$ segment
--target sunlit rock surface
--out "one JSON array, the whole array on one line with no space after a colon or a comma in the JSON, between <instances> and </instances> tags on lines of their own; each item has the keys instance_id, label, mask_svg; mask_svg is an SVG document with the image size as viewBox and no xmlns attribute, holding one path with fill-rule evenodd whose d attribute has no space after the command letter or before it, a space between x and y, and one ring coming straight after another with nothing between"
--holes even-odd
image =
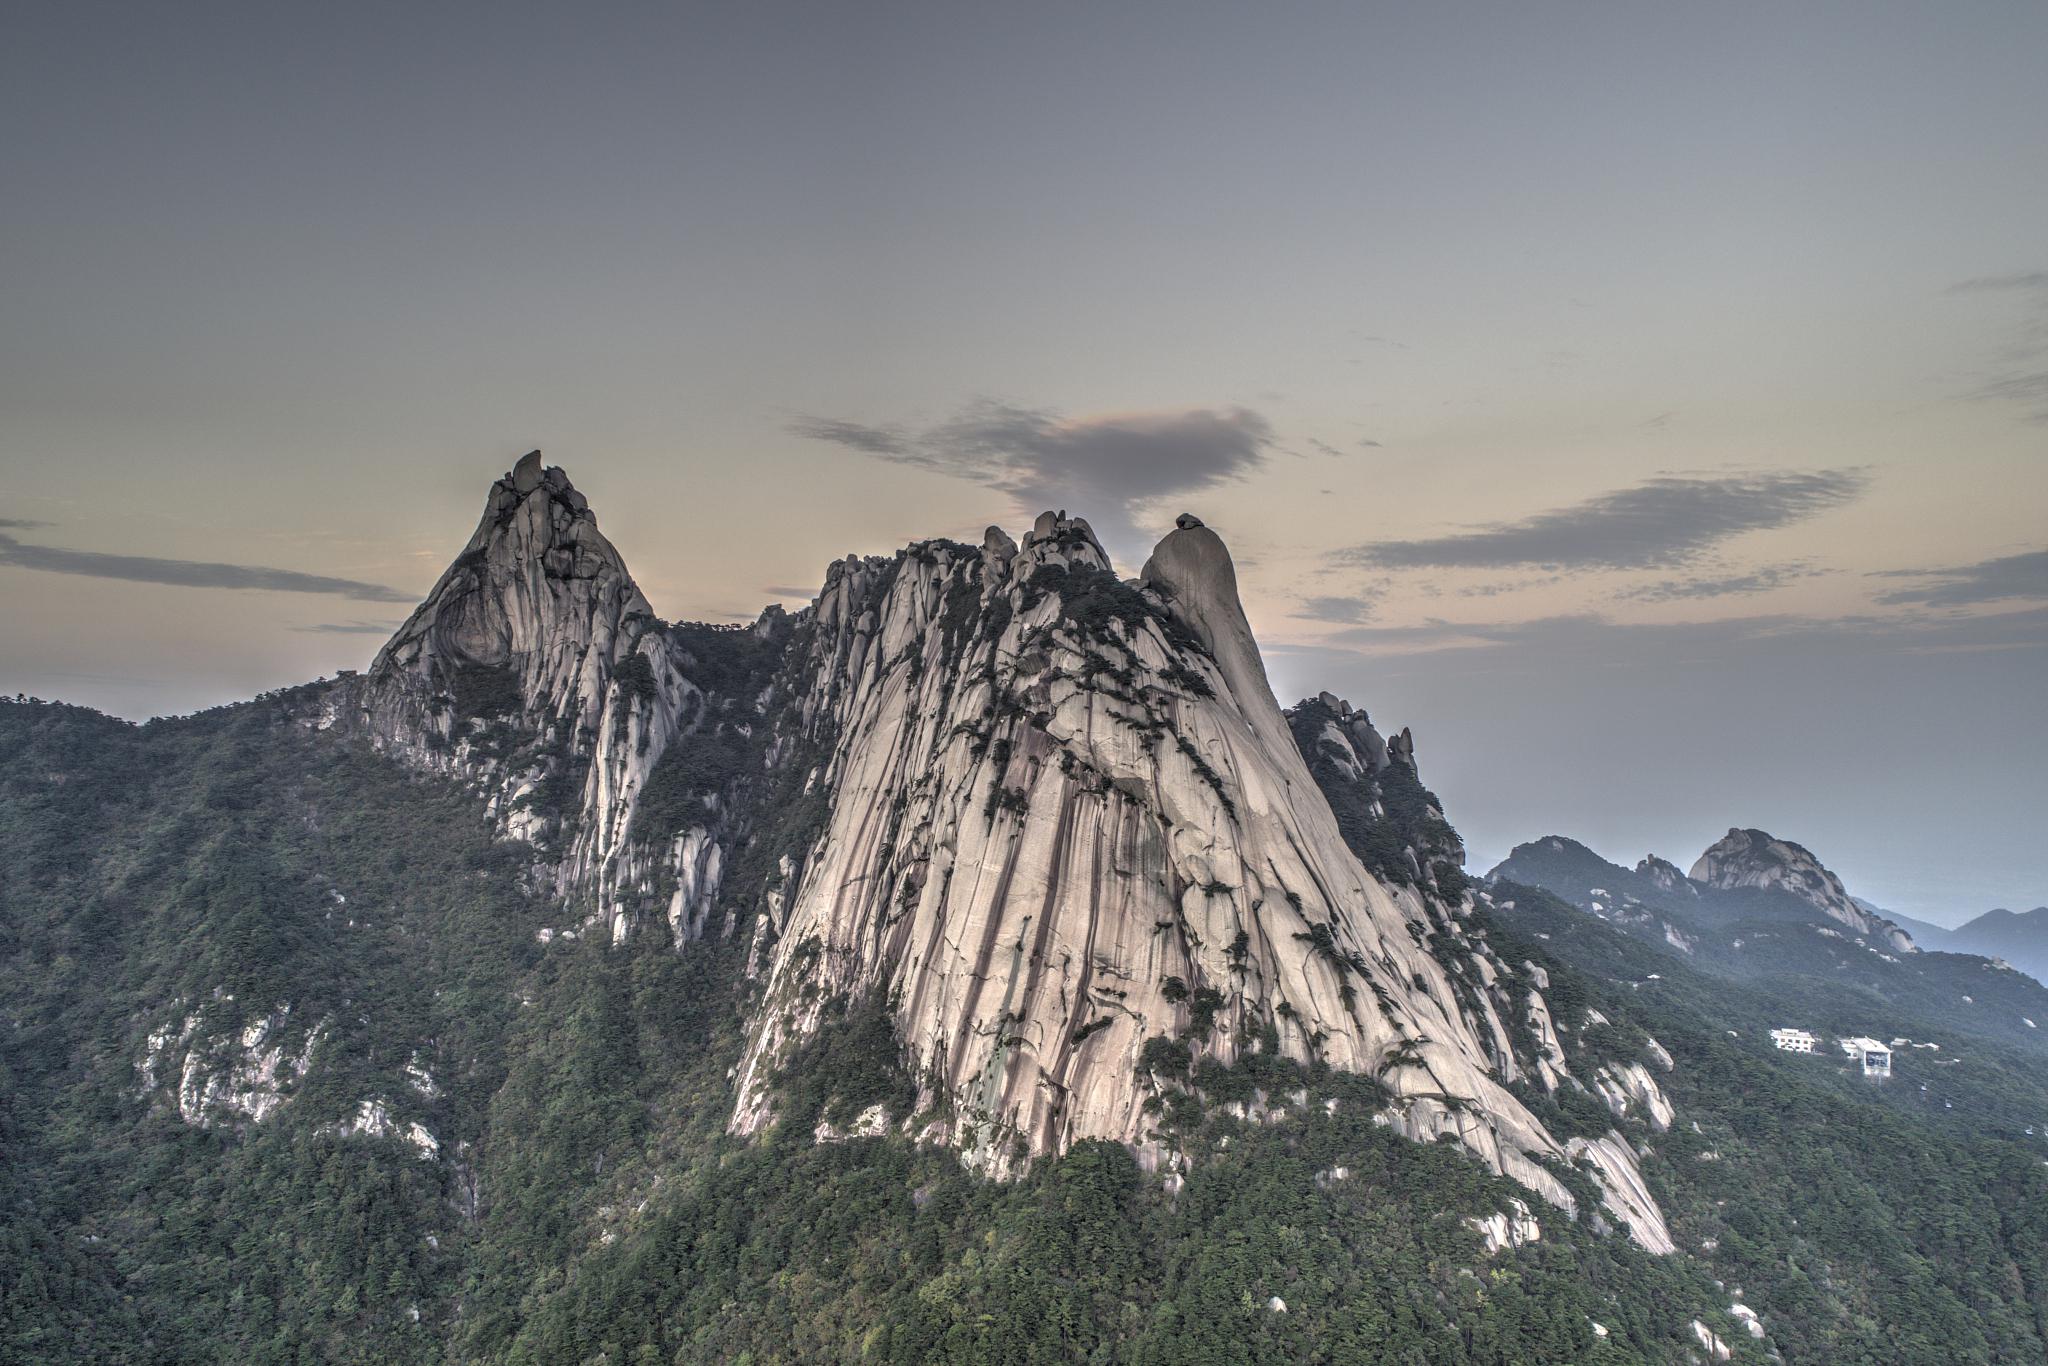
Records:
<instances>
[{"instance_id":1,"label":"sunlit rock surface","mask_svg":"<svg viewBox=\"0 0 2048 1366\"><path fill-rule=\"evenodd\" d=\"M1804 847L1753 829L1731 828L1727 835L1704 852L1689 873L1693 881L1723 889L1746 888L1783 890L1801 898L1849 929L1897 952L1917 951L1907 932L1856 904L1837 876Z\"/></svg>"},{"instance_id":2,"label":"sunlit rock surface","mask_svg":"<svg viewBox=\"0 0 2048 1366\"><path fill-rule=\"evenodd\" d=\"M747 975L759 984L730 1127L750 1134L775 1121L780 1064L846 1003L885 1001L920 1091L914 1116L863 1113L858 1133L889 1125L956 1147L972 1167L999 1177L1084 1138L1120 1139L1169 1180L1182 1159L1152 1121L1161 1091L1187 1082L1140 1063L1149 1042L1228 1066L1252 1048L1375 1078L1386 1093L1378 1118L1421 1142L1451 1134L1491 1166L1568 1210L1573 1200L1549 1167L1571 1157L1505 1087L1531 1072L1552 1089L1569 1073L1538 982L1467 931L1462 847L1417 779L1411 735L1386 740L1350 705L1323 697L1283 715L1271 694L1222 538L1190 517L1159 543L1138 581L1120 581L1084 520L1047 512L1019 542L993 527L977 546L941 540L832 565L817 601L792 617L773 608L751 627L668 626L655 617L568 477L530 457L496 484L472 541L364 677L338 686L318 724L359 724L389 753L478 789L505 835L534 849L533 881L571 912L548 944L657 928L678 944L710 934L748 936ZM1624 1144L1598 1165L1608 1201L1642 1214L1633 1156ZM1537 1055L1517 1057L1513 1019L1538 1036ZM1297 741L1321 727L1313 777ZM1342 791L1349 824L1342 830L1325 791ZM1283 1114L1288 1098L1259 1096L1261 1115Z\"/></svg>"},{"instance_id":3,"label":"sunlit rock surface","mask_svg":"<svg viewBox=\"0 0 2048 1366\"><path fill-rule=\"evenodd\" d=\"M1171 1036L1224 1063L1269 1027L1286 1056L1377 1076L1393 1092L1396 1123L1419 1138L1452 1132L1497 1168L1564 1204L1566 1192L1535 1160L1561 1150L1495 1077L1479 1027L1411 926L1424 912L1370 876L1346 847L1272 697L1239 604L1227 550L1207 527L1180 528L1159 543L1140 586L1117 583L1085 523L1048 514L1012 556L932 542L898 563L840 564L819 603L809 705L839 736L825 778L835 793L834 815L787 908L732 1124L747 1133L771 1121L776 1059L818 1025L832 996L873 991L896 1003L897 1026L925 1089L920 1108L947 1114L947 1135L976 1167L998 1173L1089 1136L1155 1147L1140 1053L1148 1039Z\"/></svg>"}]
</instances>

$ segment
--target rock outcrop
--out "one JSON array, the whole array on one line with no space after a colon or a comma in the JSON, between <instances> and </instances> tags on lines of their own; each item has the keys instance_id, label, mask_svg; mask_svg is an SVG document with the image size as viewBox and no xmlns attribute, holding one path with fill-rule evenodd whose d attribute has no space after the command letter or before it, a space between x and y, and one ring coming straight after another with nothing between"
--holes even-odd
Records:
<instances>
[{"instance_id":1,"label":"rock outcrop","mask_svg":"<svg viewBox=\"0 0 2048 1366\"><path fill-rule=\"evenodd\" d=\"M398 758L469 781L492 803L504 833L535 849L535 879L614 941L656 925L678 942L746 927L757 992L730 1127L751 1134L777 1121L779 1071L796 1050L853 1005L884 1004L919 1090L915 1116L862 1110L858 1132L906 1126L999 1177L1084 1138L1119 1139L1157 1168L1183 1161L1158 1117L1165 1104L1259 1055L1373 1078L1382 1120L1424 1142L1448 1134L1555 1205L1574 1205L1555 1169L1573 1157L1505 1087L1525 1075L1558 1085L1563 1057L1517 1057L1506 1020L1542 1013L1541 989L1464 929L1463 851L1416 772L1412 736L1383 740L1363 713L1325 697L1283 714L1273 699L1222 539L1190 515L1160 542L1137 581L1119 581L1085 521L1048 511L1019 543L992 527L977 547L944 540L832 565L813 605L738 629L659 622L566 476L529 456L497 484L472 542L363 678L338 690L322 723L356 722ZM1640 1224L1639 1179L1626 1145L1597 1165L1602 1183ZM1267 1115L1299 1101L1258 1092L1251 1105Z\"/></svg>"},{"instance_id":2,"label":"rock outcrop","mask_svg":"<svg viewBox=\"0 0 2048 1366\"><path fill-rule=\"evenodd\" d=\"M733 1128L752 1133L772 1121L777 1061L824 1022L829 1002L859 993L886 999L923 1090L917 1109L976 1167L999 1174L1085 1137L1119 1138L1162 1165L1176 1160L1151 1118L1157 1096L1203 1058L1228 1068L1256 1048L1377 1077L1390 1093L1389 1121L1420 1139L1452 1132L1494 1166L1563 1205L1571 1200L1542 1163L1563 1151L1498 1081L1487 1039L1494 1033L1428 947L1422 893L1380 882L1351 854L1270 693L1221 539L1204 526L1181 526L1158 545L1138 585L1118 582L1084 521L1047 513L1012 557L939 542L915 547L897 565L838 565L817 608L808 708L838 739L822 779L836 795L832 817L781 920L754 1042L741 1071Z\"/></svg>"},{"instance_id":3,"label":"rock outcrop","mask_svg":"<svg viewBox=\"0 0 2048 1366\"><path fill-rule=\"evenodd\" d=\"M1896 952L1917 952L1909 935L1890 922L1863 909L1850 897L1840 879L1804 847L1754 829L1731 828L1728 834L1705 851L1689 873L1695 882L1722 889L1779 890L1800 898L1850 930Z\"/></svg>"},{"instance_id":4,"label":"rock outcrop","mask_svg":"<svg viewBox=\"0 0 2048 1366\"><path fill-rule=\"evenodd\" d=\"M1655 855L1648 855L1638 862L1634 872L1662 892L1682 892L1697 896L1697 888L1672 862Z\"/></svg>"},{"instance_id":5,"label":"rock outcrop","mask_svg":"<svg viewBox=\"0 0 2048 1366\"><path fill-rule=\"evenodd\" d=\"M561 794L579 786L595 743L615 672L654 621L652 612L585 500L559 468L543 469L536 450L493 485L476 532L417 609L379 652L369 671L337 696L334 706L365 726L375 742L412 765L461 778L481 792L504 831L546 848L560 825Z\"/></svg>"},{"instance_id":6,"label":"rock outcrop","mask_svg":"<svg viewBox=\"0 0 2048 1366\"><path fill-rule=\"evenodd\" d=\"M1374 874L1385 881L1417 886L1440 898L1458 901L1467 885L1464 847L1433 794L1422 786L1411 733L1404 728L1391 742L1384 740L1365 712L1327 692L1300 702L1286 712L1293 740L1329 803L1349 846Z\"/></svg>"}]
</instances>

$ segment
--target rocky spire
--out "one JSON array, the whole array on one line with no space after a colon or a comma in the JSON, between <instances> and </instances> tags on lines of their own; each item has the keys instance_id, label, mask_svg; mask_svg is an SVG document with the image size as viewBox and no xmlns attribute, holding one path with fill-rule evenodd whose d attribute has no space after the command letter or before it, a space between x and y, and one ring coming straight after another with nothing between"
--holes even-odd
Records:
<instances>
[{"instance_id":1,"label":"rocky spire","mask_svg":"<svg viewBox=\"0 0 2048 1366\"><path fill-rule=\"evenodd\" d=\"M616 669L656 620L587 502L559 467L544 468L540 451L532 451L492 484L476 531L430 592L376 656L369 670L332 698L333 723L350 715L366 729L374 743L407 763L461 779L484 795L504 832L542 844L562 816L573 816L578 799L573 782L553 798L568 810L543 810L537 796L544 789L553 792L591 753Z\"/></svg>"},{"instance_id":2,"label":"rocky spire","mask_svg":"<svg viewBox=\"0 0 2048 1366\"><path fill-rule=\"evenodd\" d=\"M397 689L438 690L463 701L454 684L479 671L494 671L516 688L518 709L591 725L601 709L611 670L653 615L615 549L598 529L596 516L560 467L544 467L538 450L521 457L511 472L494 483L476 532L427 597L379 653L370 670L371 679ZM513 699L510 687L490 691L488 704L503 710Z\"/></svg>"}]
</instances>

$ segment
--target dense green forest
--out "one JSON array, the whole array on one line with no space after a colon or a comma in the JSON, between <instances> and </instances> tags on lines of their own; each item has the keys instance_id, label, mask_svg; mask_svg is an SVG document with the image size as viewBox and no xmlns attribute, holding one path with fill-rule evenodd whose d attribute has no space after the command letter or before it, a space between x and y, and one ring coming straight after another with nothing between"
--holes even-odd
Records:
<instances>
[{"instance_id":1,"label":"dense green forest","mask_svg":"<svg viewBox=\"0 0 2048 1366\"><path fill-rule=\"evenodd\" d=\"M1195 1160L1182 1183L1145 1171L1123 1147L1089 1142L1005 1185L971 1176L950 1153L893 1136L820 1142L870 1101L907 1092L883 1002L852 1003L786 1069L781 1124L757 1142L724 1134L748 991L745 934L675 949L665 933L568 941L560 907L533 891L529 850L493 840L478 802L307 723L314 689L140 728L58 704L0 703L0 1360L31 1362L1677 1362L1699 1353L1698 1318L1743 1359L1867 1363L2043 1360L2048 1310L2048 1191L2040 1147L2022 1133L1927 1101L1911 1068L1880 1089L1827 1060L1779 1057L1762 1040L1771 1005L1748 987L1695 971L1535 890L1502 888L1474 919L1507 961L1543 971L1573 1071L1640 1057L1653 1037L1676 1063L1659 1078L1679 1112L1668 1134L1623 1121L1682 1251L1660 1259L1601 1227L1587 1175L1567 1170L1580 1218L1530 1199L1542 1238L1491 1254L1470 1223L1527 1196L1452 1144L1415 1145L1374 1121L1369 1080L1322 1072L1197 1071L1165 1117ZM260 1120L227 1108L203 1126L180 1115L206 1079L152 1075L152 1038L217 1039L274 1058L277 1099ZM2048 1112L2037 1064L1987 1043L1935 1076L2011 1119ZM1605 1133L1615 1117L1570 1087L1552 1097L1525 1083L1519 1093L1559 1135ZM1257 1087L1283 1112L1253 1120L1231 1105ZM1758 1342L1729 1310L1739 1295L1768 1329Z\"/></svg>"}]
</instances>

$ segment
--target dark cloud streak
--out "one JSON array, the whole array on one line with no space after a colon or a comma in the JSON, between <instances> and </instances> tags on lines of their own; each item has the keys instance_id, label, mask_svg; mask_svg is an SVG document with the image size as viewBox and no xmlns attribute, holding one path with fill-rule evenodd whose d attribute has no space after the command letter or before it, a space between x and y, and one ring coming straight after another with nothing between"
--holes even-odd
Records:
<instances>
[{"instance_id":1,"label":"dark cloud streak","mask_svg":"<svg viewBox=\"0 0 2048 1366\"><path fill-rule=\"evenodd\" d=\"M1958 606L2024 599L2048 600L2048 549L2001 557L1966 566L1920 571L1885 571L1882 576L1926 578L1930 582L1881 594L1876 601L1885 604L1915 604L1931 606Z\"/></svg>"},{"instance_id":2,"label":"dark cloud streak","mask_svg":"<svg viewBox=\"0 0 2048 1366\"><path fill-rule=\"evenodd\" d=\"M1945 292L1952 295L1983 293L2048 291L2048 272L2036 271L1972 278L1952 284Z\"/></svg>"},{"instance_id":3,"label":"dark cloud streak","mask_svg":"<svg viewBox=\"0 0 2048 1366\"><path fill-rule=\"evenodd\" d=\"M25 544L12 537L0 533L0 565L61 574L187 587L328 594L362 601L409 604L413 598L381 585L276 568L101 553Z\"/></svg>"},{"instance_id":4,"label":"dark cloud streak","mask_svg":"<svg viewBox=\"0 0 2048 1366\"><path fill-rule=\"evenodd\" d=\"M1146 542L1137 525L1142 508L1154 499L1212 489L1262 466L1274 435L1265 417L1246 408L1200 409L1068 419L1052 411L982 399L945 422L915 432L808 415L789 424L794 434L842 446L870 457L980 483L1012 497L1028 513L1062 506L1091 519L1112 548L1135 555Z\"/></svg>"},{"instance_id":5,"label":"dark cloud streak","mask_svg":"<svg viewBox=\"0 0 2048 1366\"><path fill-rule=\"evenodd\" d=\"M340 634L387 635L397 630L401 623L353 621L311 624L291 628L297 632L322 634Z\"/></svg>"},{"instance_id":6,"label":"dark cloud streak","mask_svg":"<svg viewBox=\"0 0 2048 1366\"><path fill-rule=\"evenodd\" d=\"M1467 532L1435 538L1370 543L1334 553L1341 562L1389 568L1499 568L1535 566L1581 570L1665 568L1685 564L1719 542L1747 532L1783 527L1853 501L1869 482L1861 470L1845 469L1712 478L1666 476L1518 521L1481 526Z\"/></svg>"},{"instance_id":7,"label":"dark cloud streak","mask_svg":"<svg viewBox=\"0 0 2048 1366\"><path fill-rule=\"evenodd\" d=\"M1747 573L1714 578L1668 579L1623 590L1618 596L1624 599L1651 602L1663 602L1752 595L1774 590L1799 579L1823 572L1803 562L1760 567Z\"/></svg>"},{"instance_id":8,"label":"dark cloud streak","mask_svg":"<svg viewBox=\"0 0 2048 1366\"><path fill-rule=\"evenodd\" d=\"M1347 625L1357 625L1367 622L1371 618L1381 594L1381 590L1371 590L1348 596L1315 596L1302 599L1299 610L1292 614L1295 618Z\"/></svg>"},{"instance_id":9,"label":"dark cloud streak","mask_svg":"<svg viewBox=\"0 0 2048 1366\"><path fill-rule=\"evenodd\" d=\"M1616 664L1735 656L1782 650L1844 655L1878 652L1974 651L2048 648L2048 608L1968 616L1913 614L1884 616L1868 615L1828 619L1781 614L1729 618L1708 622L1627 623L1590 613L1555 616L1516 622L1459 623L1437 619L1414 625L1353 627L1335 632L1320 643L1375 655L1489 651L1526 660L1588 661Z\"/></svg>"}]
</instances>

